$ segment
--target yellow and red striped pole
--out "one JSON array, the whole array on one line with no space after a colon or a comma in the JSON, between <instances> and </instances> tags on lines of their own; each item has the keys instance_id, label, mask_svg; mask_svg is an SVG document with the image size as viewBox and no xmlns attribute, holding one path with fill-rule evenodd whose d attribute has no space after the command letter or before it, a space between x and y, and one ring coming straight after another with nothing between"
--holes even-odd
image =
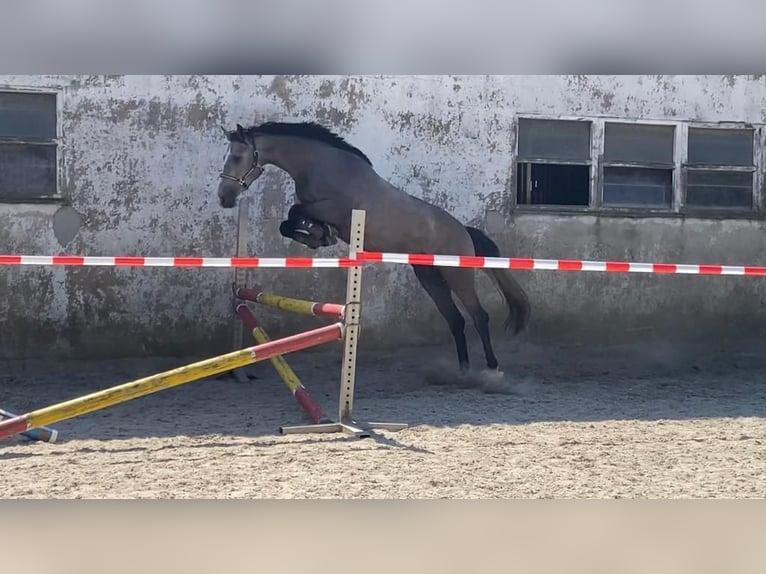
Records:
<instances>
[{"instance_id":1,"label":"yellow and red striped pole","mask_svg":"<svg viewBox=\"0 0 766 574\"><path fill-rule=\"evenodd\" d=\"M266 292L257 287L252 288L235 288L235 296L240 299L250 301L289 312L340 319L344 318L345 306L341 304L316 302L288 297Z\"/></svg>"},{"instance_id":2,"label":"yellow and red striped pole","mask_svg":"<svg viewBox=\"0 0 766 574\"><path fill-rule=\"evenodd\" d=\"M282 355L271 357L270 361L282 380L291 392L295 400L304 410L315 424L329 423L331 421L302 383L299 378L286 361ZM271 340L266 332L259 324L252 312L245 303L240 303L236 308L237 313L258 344L265 344Z\"/></svg>"},{"instance_id":3,"label":"yellow and red striped pole","mask_svg":"<svg viewBox=\"0 0 766 574\"><path fill-rule=\"evenodd\" d=\"M40 427L106 408L110 406L206 377L221 373L280 355L342 339L344 335L344 324L339 322L305 332L246 348L140 379L27 413L0 422L0 439L8 437Z\"/></svg>"}]
</instances>

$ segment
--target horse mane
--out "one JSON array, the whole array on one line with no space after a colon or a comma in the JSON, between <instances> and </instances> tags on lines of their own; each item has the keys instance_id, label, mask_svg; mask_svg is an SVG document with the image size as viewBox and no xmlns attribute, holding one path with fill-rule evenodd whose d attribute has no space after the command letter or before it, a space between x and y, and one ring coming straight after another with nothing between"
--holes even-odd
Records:
<instances>
[{"instance_id":1,"label":"horse mane","mask_svg":"<svg viewBox=\"0 0 766 574\"><path fill-rule=\"evenodd\" d=\"M244 130L246 134L251 137L258 135L277 135L297 137L316 141L324 143L336 148L353 154L359 157L372 167L372 162L361 150L347 142L342 137L331 131L327 128L315 122L301 122L297 123L279 122L267 122L256 126L252 126ZM233 135L236 137L236 131Z\"/></svg>"}]
</instances>

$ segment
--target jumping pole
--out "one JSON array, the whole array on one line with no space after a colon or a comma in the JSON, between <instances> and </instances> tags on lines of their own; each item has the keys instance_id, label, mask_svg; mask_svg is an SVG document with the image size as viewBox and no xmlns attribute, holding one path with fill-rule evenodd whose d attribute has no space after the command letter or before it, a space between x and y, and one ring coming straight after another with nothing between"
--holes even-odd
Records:
<instances>
[{"instance_id":1,"label":"jumping pole","mask_svg":"<svg viewBox=\"0 0 766 574\"><path fill-rule=\"evenodd\" d=\"M342 339L344 332L344 325L340 322L312 330L228 353L120 385L14 417L0 422L0 439L12 436L39 427L79 416L140 397L206 377L222 373L276 356Z\"/></svg>"},{"instance_id":2,"label":"jumping pole","mask_svg":"<svg viewBox=\"0 0 766 574\"><path fill-rule=\"evenodd\" d=\"M341 432L354 435L358 438L366 438L371 436L371 431L377 429L392 431L399 431L409 426L405 423L365 422L354 421L353 408L357 351L360 328L361 312L361 266L348 267L346 302L344 306L344 345L337 422L321 424L282 427L282 434L330 433ZM364 251L365 211L352 209L349 259L356 259L356 254Z\"/></svg>"},{"instance_id":3,"label":"jumping pole","mask_svg":"<svg viewBox=\"0 0 766 574\"><path fill-rule=\"evenodd\" d=\"M235 288L235 296L240 299L258 303L262 305L294 313L311 315L319 317L327 317L335 319L343 319L345 315L345 306L341 304L316 302L288 297L266 292L256 287L252 288L243 287L239 288Z\"/></svg>"},{"instance_id":4,"label":"jumping pole","mask_svg":"<svg viewBox=\"0 0 766 574\"><path fill-rule=\"evenodd\" d=\"M282 380L291 392L295 400L304 410L315 424L331 422L321 408L302 383L283 356L279 355L269 359L273 366ZM264 344L271 340L265 330L260 326L255 317L245 303L241 303L236 306L236 311L245 325L251 332L257 343Z\"/></svg>"},{"instance_id":5,"label":"jumping pole","mask_svg":"<svg viewBox=\"0 0 766 574\"><path fill-rule=\"evenodd\" d=\"M32 428L21 433L20 434L31 440L35 440L53 443L58 439L58 431L48 427L42 426L44 427ZM4 409L0 409L0 421L17 417L18 415Z\"/></svg>"}]
</instances>

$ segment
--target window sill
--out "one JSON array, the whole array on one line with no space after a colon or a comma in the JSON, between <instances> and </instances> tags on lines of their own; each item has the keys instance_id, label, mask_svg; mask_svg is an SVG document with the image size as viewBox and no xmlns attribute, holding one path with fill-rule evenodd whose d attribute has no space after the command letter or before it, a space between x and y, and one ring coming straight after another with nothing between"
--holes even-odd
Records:
<instances>
[{"instance_id":1,"label":"window sill","mask_svg":"<svg viewBox=\"0 0 766 574\"><path fill-rule=\"evenodd\" d=\"M44 205L48 204L57 205L64 205L68 203L62 195L53 196L34 198L22 198L10 197L8 198L0 196L0 205L6 204L17 205L22 205L26 204L31 205Z\"/></svg>"},{"instance_id":2,"label":"window sill","mask_svg":"<svg viewBox=\"0 0 766 574\"><path fill-rule=\"evenodd\" d=\"M570 206L517 205L512 210L512 215L539 215L562 216L587 216L609 218L625 218L629 219L648 218L711 220L766 220L766 212L761 212L754 210L713 209L696 210L688 209L678 212L667 209L635 208L619 208L605 207L597 208Z\"/></svg>"}]
</instances>

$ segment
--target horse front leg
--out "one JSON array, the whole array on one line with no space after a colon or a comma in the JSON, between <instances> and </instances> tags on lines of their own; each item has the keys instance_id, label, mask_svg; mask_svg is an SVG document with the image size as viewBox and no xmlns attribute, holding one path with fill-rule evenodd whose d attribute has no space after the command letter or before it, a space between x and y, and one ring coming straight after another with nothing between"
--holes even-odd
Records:
<instances>
[{"instance_id":1,"label":"horse front leg","mask_svg":"<svg viewBox=\"0 0 766 574\"><path fill-rule=\"evenodd\" d=\"M325 205L309 204L296 204L291 207L288 213L287 219L280 224L280 232L283 236L303 244L313 249L323 246L329 246L337 243L338 230L324 219L322 212L327 210L326 202L320 202Z\"/></svg>"},{"instance_id":2,"label":"horse front leg","mask_svg":"<svg viewBox=\"0 0 766 574\"><path fill-rule=\"evenodd\" d=\"M279 227L280 234L284 237L292 240L312 249L317 249L325 244L325 240L321 237L318 238L311 234L300 221L296 221L286 220L281 223Z\"/></svg>"},{"instance_id":3,"label":"horse front leg","mask_svg":"<svg viewBox=\"0 0 766 574\"><path fill-rule=\"evenodd\" d=\"M294 205L290 210L296 215L311 221L320 222L324 225L327 232L332 238L332 244L336 243L338 237L347 244L350 238L350 210L348 204L337 199L326 199L307 203L302 203Z\"/></svg>"}]
</instances>

